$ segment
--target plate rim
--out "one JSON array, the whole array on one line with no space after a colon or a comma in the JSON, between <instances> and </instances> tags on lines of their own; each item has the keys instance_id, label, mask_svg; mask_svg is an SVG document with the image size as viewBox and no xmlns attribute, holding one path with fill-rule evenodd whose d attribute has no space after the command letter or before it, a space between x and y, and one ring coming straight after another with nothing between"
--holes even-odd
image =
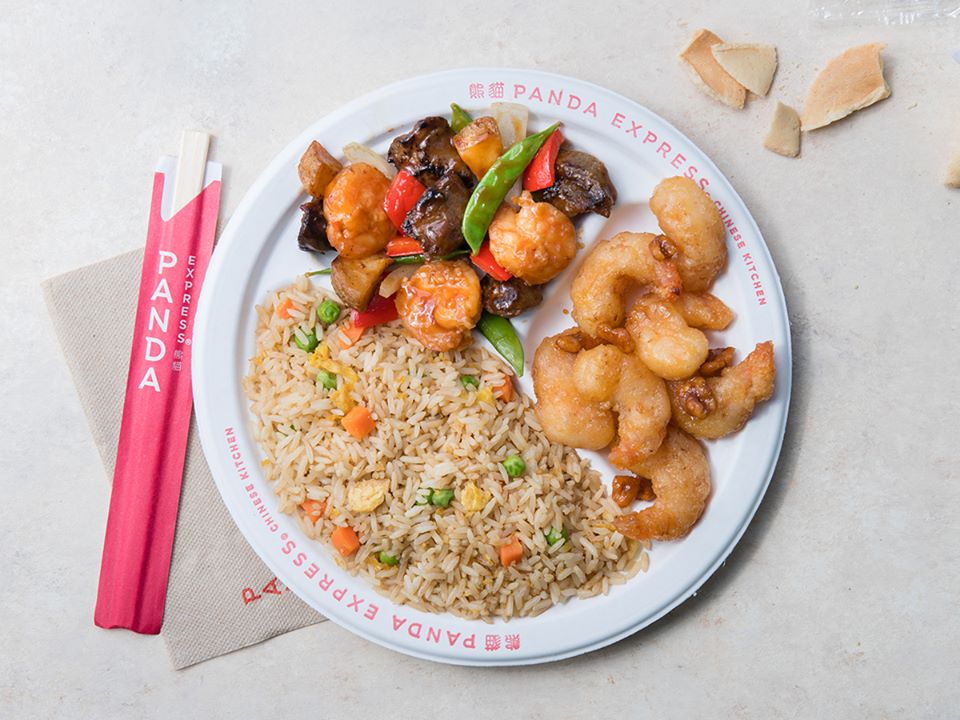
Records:
<instances>
[{"instance_id":1,"label":"plate rim","mask_svg":"<svg viewBox=\"0 0 960 720\"><path fill-rule=\"evenodd\" d=\"M778 382L782 379L783 411L761 487L726 544L720 548L714 560L695 579L656 610L624 629L562 651L530 656L454 657L426 652L376 636L361 625L346 623L318 608L312 600L295 593L305 603L348 631L388 649L425 660L453 665L486 667L531 665L567 659L607 647L653 624L692 597L727 559L744 535L766 494L780 460L791 404L793 371L792 337L787 302L780 276L766 241L749 208L730 180L698 145L666 119L637 101L596 83L567 75L523 67L486 65L454 68L407 77L379 87L355 97L314 121L280 150L259 174L245 193L217 240L217 252L213 253L198 301L192 337L201 337L209 321L209 292L231 247L260 195L286 162L291 148L300 147L315 136L313 130L319 123L332 123L355 112L355 108L400 91L403 87L431 80L441 81L456 76L505 72L576 84L640 109L654 118L699 153L706 167L727 186L745 211L742 220L761 242L751 250L763 256L770 270L771 286L779 300L779 320L783 327L786 344L785 352L778 353ZM203 422L208 408L201 380L207 360L204 343L194 341L191 354L192 372L191 380L199 435L205 457L215 457L217 445L212 423ZM281 580L287 569L278 570L271 552L262 551L260 539L243 523L238 521L232 497L222 489L222 480L211 465L211 475L235 525L260 559Z\"/></svg>"}]
</instances>

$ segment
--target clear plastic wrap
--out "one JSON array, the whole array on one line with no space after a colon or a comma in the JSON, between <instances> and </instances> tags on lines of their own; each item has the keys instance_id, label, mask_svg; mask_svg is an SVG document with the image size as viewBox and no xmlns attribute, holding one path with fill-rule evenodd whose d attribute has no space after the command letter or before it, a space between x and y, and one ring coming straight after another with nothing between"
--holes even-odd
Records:
<instances>
[{"instance_id":1,"label":"clear plastic wrap","mask_svg":"<svg viewBox=\"0 0 960 720\"><path fill-rule=\"evenodd\" d=\"M814 15L824 22L867 22L888 25L901 25L934 20L947 21L960 19L960 0L812 0L811 6Z\"/></svg>"}]
</instances>

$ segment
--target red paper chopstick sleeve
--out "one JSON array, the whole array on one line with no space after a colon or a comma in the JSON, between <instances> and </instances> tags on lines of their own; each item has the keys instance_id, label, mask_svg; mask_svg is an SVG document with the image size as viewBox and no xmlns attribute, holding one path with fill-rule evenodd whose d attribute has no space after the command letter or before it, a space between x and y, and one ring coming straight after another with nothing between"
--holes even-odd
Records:
<instances>
[{"instance_id":1,"label":"red paper chopstick sleeve","mask_svg":"<svg viewBox=\"0 0 960 720\"><path fill-rule=\"evenodd\" d=\"M207 183L202 191L168 220L160 215L165 191L172 196L172 164L162 162L154 177L152 201L113 484L103 550L94 623L103 628L127 628L140 633L157 634L161 628L192 405L191 352L194 309L214 245L220 198L219 164L207 163Z\"/></svg>"}]
</instances>

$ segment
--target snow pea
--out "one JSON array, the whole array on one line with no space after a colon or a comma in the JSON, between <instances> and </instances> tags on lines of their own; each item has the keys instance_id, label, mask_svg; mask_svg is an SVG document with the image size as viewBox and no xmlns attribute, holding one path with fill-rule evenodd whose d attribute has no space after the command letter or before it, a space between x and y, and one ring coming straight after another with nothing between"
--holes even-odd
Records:
<instances>
[{"instance_id":1,"label":"snow pea","mask_svg":"<svg viewBox=\"0 0 960 720\"><path fill-rule=\"evenodd\" d=\"M524 352L522 344L511 322L507 319L484 311L476 327L481 333L507 361L513 368L519 377L523 375L524 357Z\"/></svg>"},{"instance_id":2,"label":"snow pea","mask_svg":"<svg viewBox=\"0 0 960 720\"><path fill-rule=\"evenodd\" d=\"M465 110L455 103L451 103L450 107L452 112L450 126L455 133L459 133L461 130L472 122L472 118Z\"/></svg>"},{"instance_id":3,"label":"snow pea","mask_svg":"<svg viewBox=\"0 0 960 720\"><path fill-rule=\"evenodd\" d=\"M474 188L466 207L462 223L462 233L474 253L479 251L491 221L510 189L528 166L547 139L559 126L559 121L544 130L519 141L498 158Z\"/></svg>"},{"instance_id":4,"label":"snow pea","mask_svg":"<svg viewBox=\"0 0 960 720\"><path fill-rule=\"evenodd\" d=\"M394 264L402 265L409 264L422 264L426 262L426 257L422 254L413 254L392 258ZM439 257L442 260L448 260L457 258L463 256L468 255L470 251L464 250L459 250Z\"/></svg>"}]
</instances>

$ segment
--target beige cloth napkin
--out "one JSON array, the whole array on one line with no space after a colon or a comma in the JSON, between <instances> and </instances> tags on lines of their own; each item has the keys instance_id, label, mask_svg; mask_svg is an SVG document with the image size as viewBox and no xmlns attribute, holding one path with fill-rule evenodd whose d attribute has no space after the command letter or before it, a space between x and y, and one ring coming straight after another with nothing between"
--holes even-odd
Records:
<instances>
[{"instance_id":1,"label":"beige cloth napkin","mask_svg":"<svg viewBox=\"0 0 960 720\"><path fill-rule=\"evenodd\" d=\"M202 452L195 422L192 418L189 436L162 633L174 666L179 669L325 619L278 582L243 538L222 502ZM136 308L143 252L138 250L49 279L42 284L48 308L108 477L113 477Z\"/></svg>"}]
</instances>

